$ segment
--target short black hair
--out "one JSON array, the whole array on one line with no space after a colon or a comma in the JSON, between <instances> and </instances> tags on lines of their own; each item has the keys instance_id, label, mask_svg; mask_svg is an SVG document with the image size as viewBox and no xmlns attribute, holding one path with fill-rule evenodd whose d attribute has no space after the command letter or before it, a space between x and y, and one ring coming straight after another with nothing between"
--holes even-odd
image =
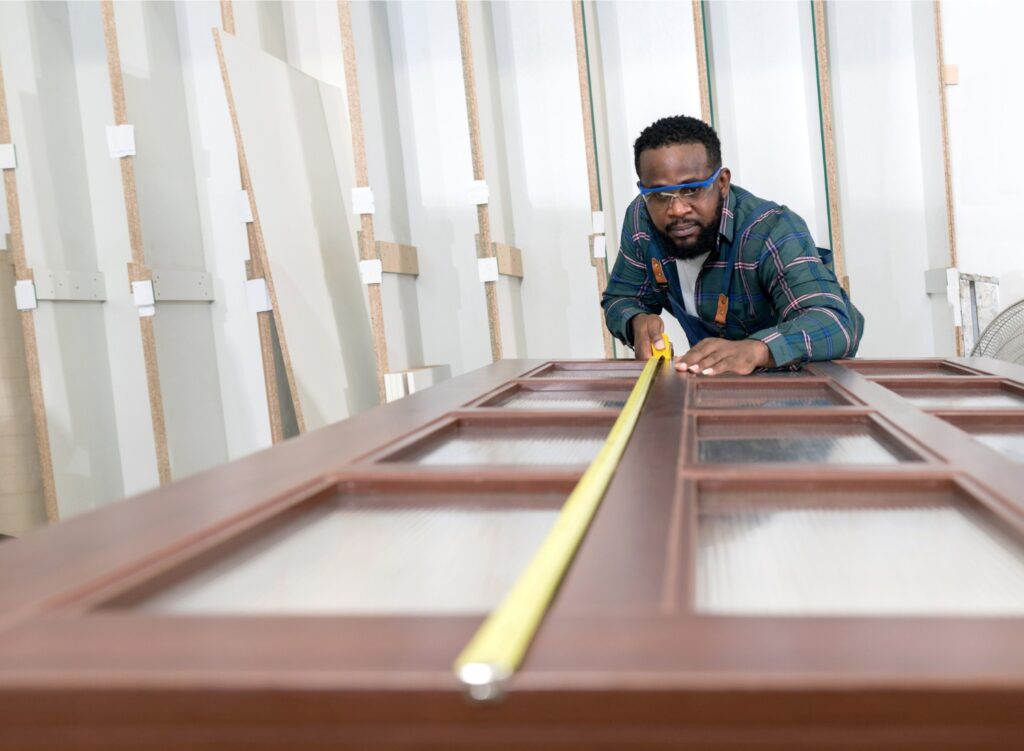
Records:
<instances>
[{"instance_id":1,"label":"short black hair","mask_svg":"<svg viewBox=\"0 0 1024 751\"><path fill-rule=\"evenodd\" d=\"M700 143L705 146L709 167L716 169L721 166L721 148L720 141L714 129L700 119L684 115L678 115L659 119L644 129L634 143L634 157L636 170L639 177L639 159L643 151L676 144Z\"/></svg>"}]
</instances>

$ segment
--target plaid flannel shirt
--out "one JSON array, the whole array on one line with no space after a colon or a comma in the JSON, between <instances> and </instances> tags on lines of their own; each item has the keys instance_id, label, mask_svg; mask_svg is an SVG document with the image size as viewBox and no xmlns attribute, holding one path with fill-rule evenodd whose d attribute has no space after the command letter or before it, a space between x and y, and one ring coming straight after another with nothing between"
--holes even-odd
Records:
<instances>
[{"instance_id":1,"label":"plaid flannel shirt","mask_svg":"<svg viewBox=\"0 0 1024 751\"><path fill-rule=\"evenodd\" d=\"M698 316L705 321L714 322L720 293L724 291L728 250L738 241L726 322L721 334L732 340L752 338L763 341L770 349L776 367L797 366L802 362L855 356L863 331L864 318L844 294L832 270L824 265L804 221L788 208L765 202L733 184L724 204L717 249L709 255L698 276L694 293ZM614 336L632 347L631 319L641 313L658 314L669 306L670 285L657 282L650 259L656 258L667 267L673 258L666 255L641 195L629 205L623 225L619 252L602 299L607 327ZM734 237L736 228L745 226L752 218L754 223L738 238ZM757 218L750 215L760 209Z\"/></svg>"}]
</instances>

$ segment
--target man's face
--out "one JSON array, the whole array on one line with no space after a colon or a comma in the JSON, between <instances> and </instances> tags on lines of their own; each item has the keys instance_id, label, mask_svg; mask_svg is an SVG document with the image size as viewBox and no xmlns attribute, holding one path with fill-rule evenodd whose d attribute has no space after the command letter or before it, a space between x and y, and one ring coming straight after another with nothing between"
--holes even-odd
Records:
<instances>
[{"instance_id":1,"label":"man's face","mask_svg":"<svg viewBox=\"0 0 1024 751\"><path fill-rule=\"evenodd\" d=\"M723 169L716 181L697 196L685 199L677 198L666 205L659 201L649 200L646 205L654 225L669 243L668 253L680 258L693 258L715 249L722 211L730 182L729 169ZM699 143L670 145L641 152L639 160L639 179L644 188L676 185L704 181L716 171L708 163L705 147Z\"/></svg>"}]
</instances>

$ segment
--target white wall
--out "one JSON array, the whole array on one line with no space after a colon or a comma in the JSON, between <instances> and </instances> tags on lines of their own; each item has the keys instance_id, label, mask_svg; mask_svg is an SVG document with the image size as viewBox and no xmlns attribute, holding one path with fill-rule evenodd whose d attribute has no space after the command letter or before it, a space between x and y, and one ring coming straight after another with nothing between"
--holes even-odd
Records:
<instances>
[{"instance_id":1,"label":"white wall","mask_svg":"<svg viewBox=\"0 0 1024 751\"><path fill-rule=\"evenodd\" d=\"M959 67L960 84L946 87L952 154L958 263L963 272L996 276L1000 279L1000 299L1002 308L1024 299L1024 259L1011 227L1024 211L1024 185L1019 178L1024 171L1024 143L1020 135L1024 114L1024 72L1015 59L1020 46L1019 31L1024 25L1024 6L1009 2L945 0L942 4L943 37L946 63Z\"/></svg>"},{"instance_id":2,"label":"white wall","mask_svg":"<svg viewBox=\"0 0 1024 751\"><path fill-rule=\"evenodd\" d=\"M760 197L788 206L805 220L817 245L830 248L824 171L815 69L815 51L812 33L811 4L803 0L743 1L708 4L716 129L722 142L723 164L731 169L733 182Z\"/></svg>"},{"instance_id":3,"label":"white wall","mask_svg":"<svg viewBox=\"0 0 1024 751\"><path fill-rule=\"evenodd\" d=\"M936 320L931 298L925 293L925 269L946 265L944 195L941 185L941 145L938 139L939 117L936 74L933 33L929 35L930 6L908 2L837 3L829 6L829 34L845 254L853 301L865 316L866 326L860 356L923 357L937 353L937 340L951 346L952 319Z\"/></svg>"}]
</instances>

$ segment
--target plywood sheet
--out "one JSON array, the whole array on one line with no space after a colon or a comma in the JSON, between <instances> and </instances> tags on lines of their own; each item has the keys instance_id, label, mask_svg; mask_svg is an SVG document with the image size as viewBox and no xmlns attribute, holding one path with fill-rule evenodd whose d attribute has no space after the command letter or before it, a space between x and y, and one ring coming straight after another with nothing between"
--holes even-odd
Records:
<instances>
[{"instance_id":1,"label":"plywood sheet","mask_svg":"<svg viewBox=\"0 0 1024 751\"><path fill-rule=\"evenodd\" d=\"M252 188L265 241L273 292L276 298L279 330L285 336L307 430L320 427L377 404L371 332L354 251L355 230L346 192L352 187L351 145L343 93L258 50L252 49L226 34L222 36L225 59L252 180Z\"/></svg>"}]
</instances>

